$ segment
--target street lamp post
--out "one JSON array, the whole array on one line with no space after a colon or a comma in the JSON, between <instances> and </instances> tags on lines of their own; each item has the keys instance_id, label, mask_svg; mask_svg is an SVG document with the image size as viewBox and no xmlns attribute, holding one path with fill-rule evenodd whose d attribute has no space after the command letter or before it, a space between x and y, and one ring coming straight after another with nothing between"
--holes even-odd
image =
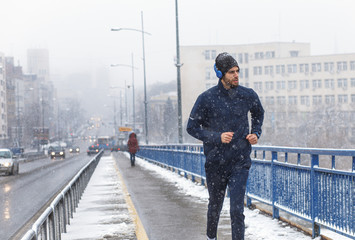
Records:
<instances>
[{"instance_id":1,"label":"street lamp post","mask_svg":"<svg viewBox=\"0 0 355 240\"><path fill-rule=\"evenodd\" d=\"M143 11L141 11L141 22L142 26L141 30L132 28L123 28L111 29L111 31L117 31L126 30L137 31L142 33L142 42L143 58L143 62L144 80L144 98L145 116L145 140L147 145L148 143L148 123L147 102L146 83L146 76L145 57L144 36L144 34L152 35L149 33L144 31L143 16Z\"/></svg>"},{"instance_id":2,"label":"street lamp post","mask_svg":"<svg viewBox=\"0 0 355 240\"><path fill-rule=\"evenodd\" d=\"M176 45L177 59L176 63L177 71L177 85L178 105L178 137L179 143L183 143L182 126L182 117L181 90L181 78L180 69L182 65L180 62L180 56L179 41L178 14L178 5L177 0L175 0L176 16Z\"/></svg>"},{"instance_id":3,"label":"street lamp post","mask_svg":"<svg viewBox=\"0 0 355 240\"><path fill-rule=\"evenodd\" d=\"M134 79L134 69L138 69L135 67L134 68L133 54L132 52L131 56L132 60L132 65L122 64L111 64L111 67L119 67L117 66L130 67L132 70L132 98L133 116L133 131L135 131L135 96ZM126 99L126 109L127 107L127 98ZM127 109L126 112L127 114ZM127 94L125 95L127 96Z\"/></svg>"}]
</instances>

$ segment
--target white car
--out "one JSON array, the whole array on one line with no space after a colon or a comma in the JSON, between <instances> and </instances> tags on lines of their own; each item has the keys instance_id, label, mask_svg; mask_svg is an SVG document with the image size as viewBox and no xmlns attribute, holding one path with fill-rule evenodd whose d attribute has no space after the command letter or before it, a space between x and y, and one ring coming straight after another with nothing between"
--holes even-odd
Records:
<instances>
[{"instance_id":1,"label":"white car","mask_svg":"<svg viewBox=\"0 0 355 240\"><path fill-rule=\"evenodd\" d=\"M18 160L14 157L12 151L9 149L0 149L0 173L4 173L10 175L14 175L19 173L19 164Z\"/></svg>"}]
</instances>

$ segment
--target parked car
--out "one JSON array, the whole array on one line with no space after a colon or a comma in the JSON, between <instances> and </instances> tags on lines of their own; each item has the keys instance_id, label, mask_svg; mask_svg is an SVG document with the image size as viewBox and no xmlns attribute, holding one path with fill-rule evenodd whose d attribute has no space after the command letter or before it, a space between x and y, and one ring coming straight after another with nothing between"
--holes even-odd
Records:
<instances>
[{"instance_id":1,"label":"parked car","mask_svg":"<svg viewBox=\"0 0 355 240\"><path fill-rule=\"evenodd\" d=\"M63 158L65 158L65 148L64 148L60 146L56 146L52 147L50 154L51 159L58 157Z\"/></svg>"},{"instance_id":2,"label":"parked car","mask_svg":"<svg viewBox=\"0 0 355 240\"><path fill-rule=\"evenodd\" d=\"M73 146L69 148L69 152L72 153L80 153L80 147L78 146Z\"/></svg>"},{"instance_id":3,"label":"parked car","mask_svg":"<svg viewBox=\"0 0 355 240\"><path fill-rule=\"evenodd\" d=\"M96 145L90 145L87 150L87 153L89 156L93 154L96 155L100 150L98 146Z\"/></svg>"},{"instance_id":4,"label":"parked car","mask_svg":"<svg viewBox=\"0 0 355 240\"><path fill-rule=\"evenodd\" d=\"M16 157L15 157L10 149L0 149L0 172L2 172L9 175L14 175L19 173L19 163Z\"/></svg>"}]
</instances>

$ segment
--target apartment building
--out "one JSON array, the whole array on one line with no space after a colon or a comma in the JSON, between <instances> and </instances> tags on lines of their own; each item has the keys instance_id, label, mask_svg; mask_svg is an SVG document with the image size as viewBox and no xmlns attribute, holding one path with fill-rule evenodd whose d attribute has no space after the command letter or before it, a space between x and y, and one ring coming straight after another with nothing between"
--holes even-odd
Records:
<instances>
[{"instance_id":1,"label":"apartment building","mask_svg":"<svg viewBox=\"0 0 355 240\"><path fill-rule=\"evenodd\" d=\"M48 82L50 79L49 58L49 53L48 49L28 49L27 52L27 69L29 74L36 74L39 81L44 82Z\"/></svg>"},{"instance_id":2,"label":"apartment building","mask_svg":"<svg viewBox=\"0 0 355 240\"><path fill-rule=\"evenodd\" d=\"M5 60L5 56L4 54L0 52L0 115L1 113L0 120L0 142L2 143L7 137L7 118L6 99L6 77L5 79L6 73Z\"/></svg>"},{"instance_id":3,"label":"apartment building","mask_svg":"<svg viewBox=\"0 0 355 240\"><path fill-rule=\"evenodd\" d=\"M240 84L254 89L258 94L266 111L264 126L264 132L271 133L279 130L291 135L298 131L299 119L307 119L315 113L323 112L327 109L337 113L344 123L336 124L340 129L355 140L355 118L355 53L326 55L311 55L310 43L295 43L276 42L268 43L241 45L181 46L181 61L184 65L181 69L183 122L185 125L191 109L198 95L205 90L215 85L218 81L213 70L214 61L219 52L228 52L237 59L240 67Z\"/></svg>"}]
</instances>

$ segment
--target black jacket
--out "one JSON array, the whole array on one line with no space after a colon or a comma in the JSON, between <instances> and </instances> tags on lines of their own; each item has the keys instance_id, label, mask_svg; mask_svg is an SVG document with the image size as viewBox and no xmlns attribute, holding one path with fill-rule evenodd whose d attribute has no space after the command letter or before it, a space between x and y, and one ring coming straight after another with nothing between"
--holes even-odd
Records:
<instances>
[{"instance_id":1,"label":"black jacket","mask_svg":"<svg viewBox=\"0 0 355 240\"><path fill-rule=\"evenodd\" d=\"M251 163L250 156L251 150L251 146L246 137L249 133L256 133L259 137L262 131L261 129L264 117L264 110L260 102L258 95L252 89L241 86L227 90L223 86L220 79L218 85L207 90L198 97L192 110L187 125L187 132L194 137L203 141L204 151L206 158L206 169L212 164L225 165L231 163L241 166L250 167ZM228 145L221 142L221 134L224 132L234 132L232 140ZM251 112L251 131L249 130L248 113Z\"/></svg>"}]
</instances>

